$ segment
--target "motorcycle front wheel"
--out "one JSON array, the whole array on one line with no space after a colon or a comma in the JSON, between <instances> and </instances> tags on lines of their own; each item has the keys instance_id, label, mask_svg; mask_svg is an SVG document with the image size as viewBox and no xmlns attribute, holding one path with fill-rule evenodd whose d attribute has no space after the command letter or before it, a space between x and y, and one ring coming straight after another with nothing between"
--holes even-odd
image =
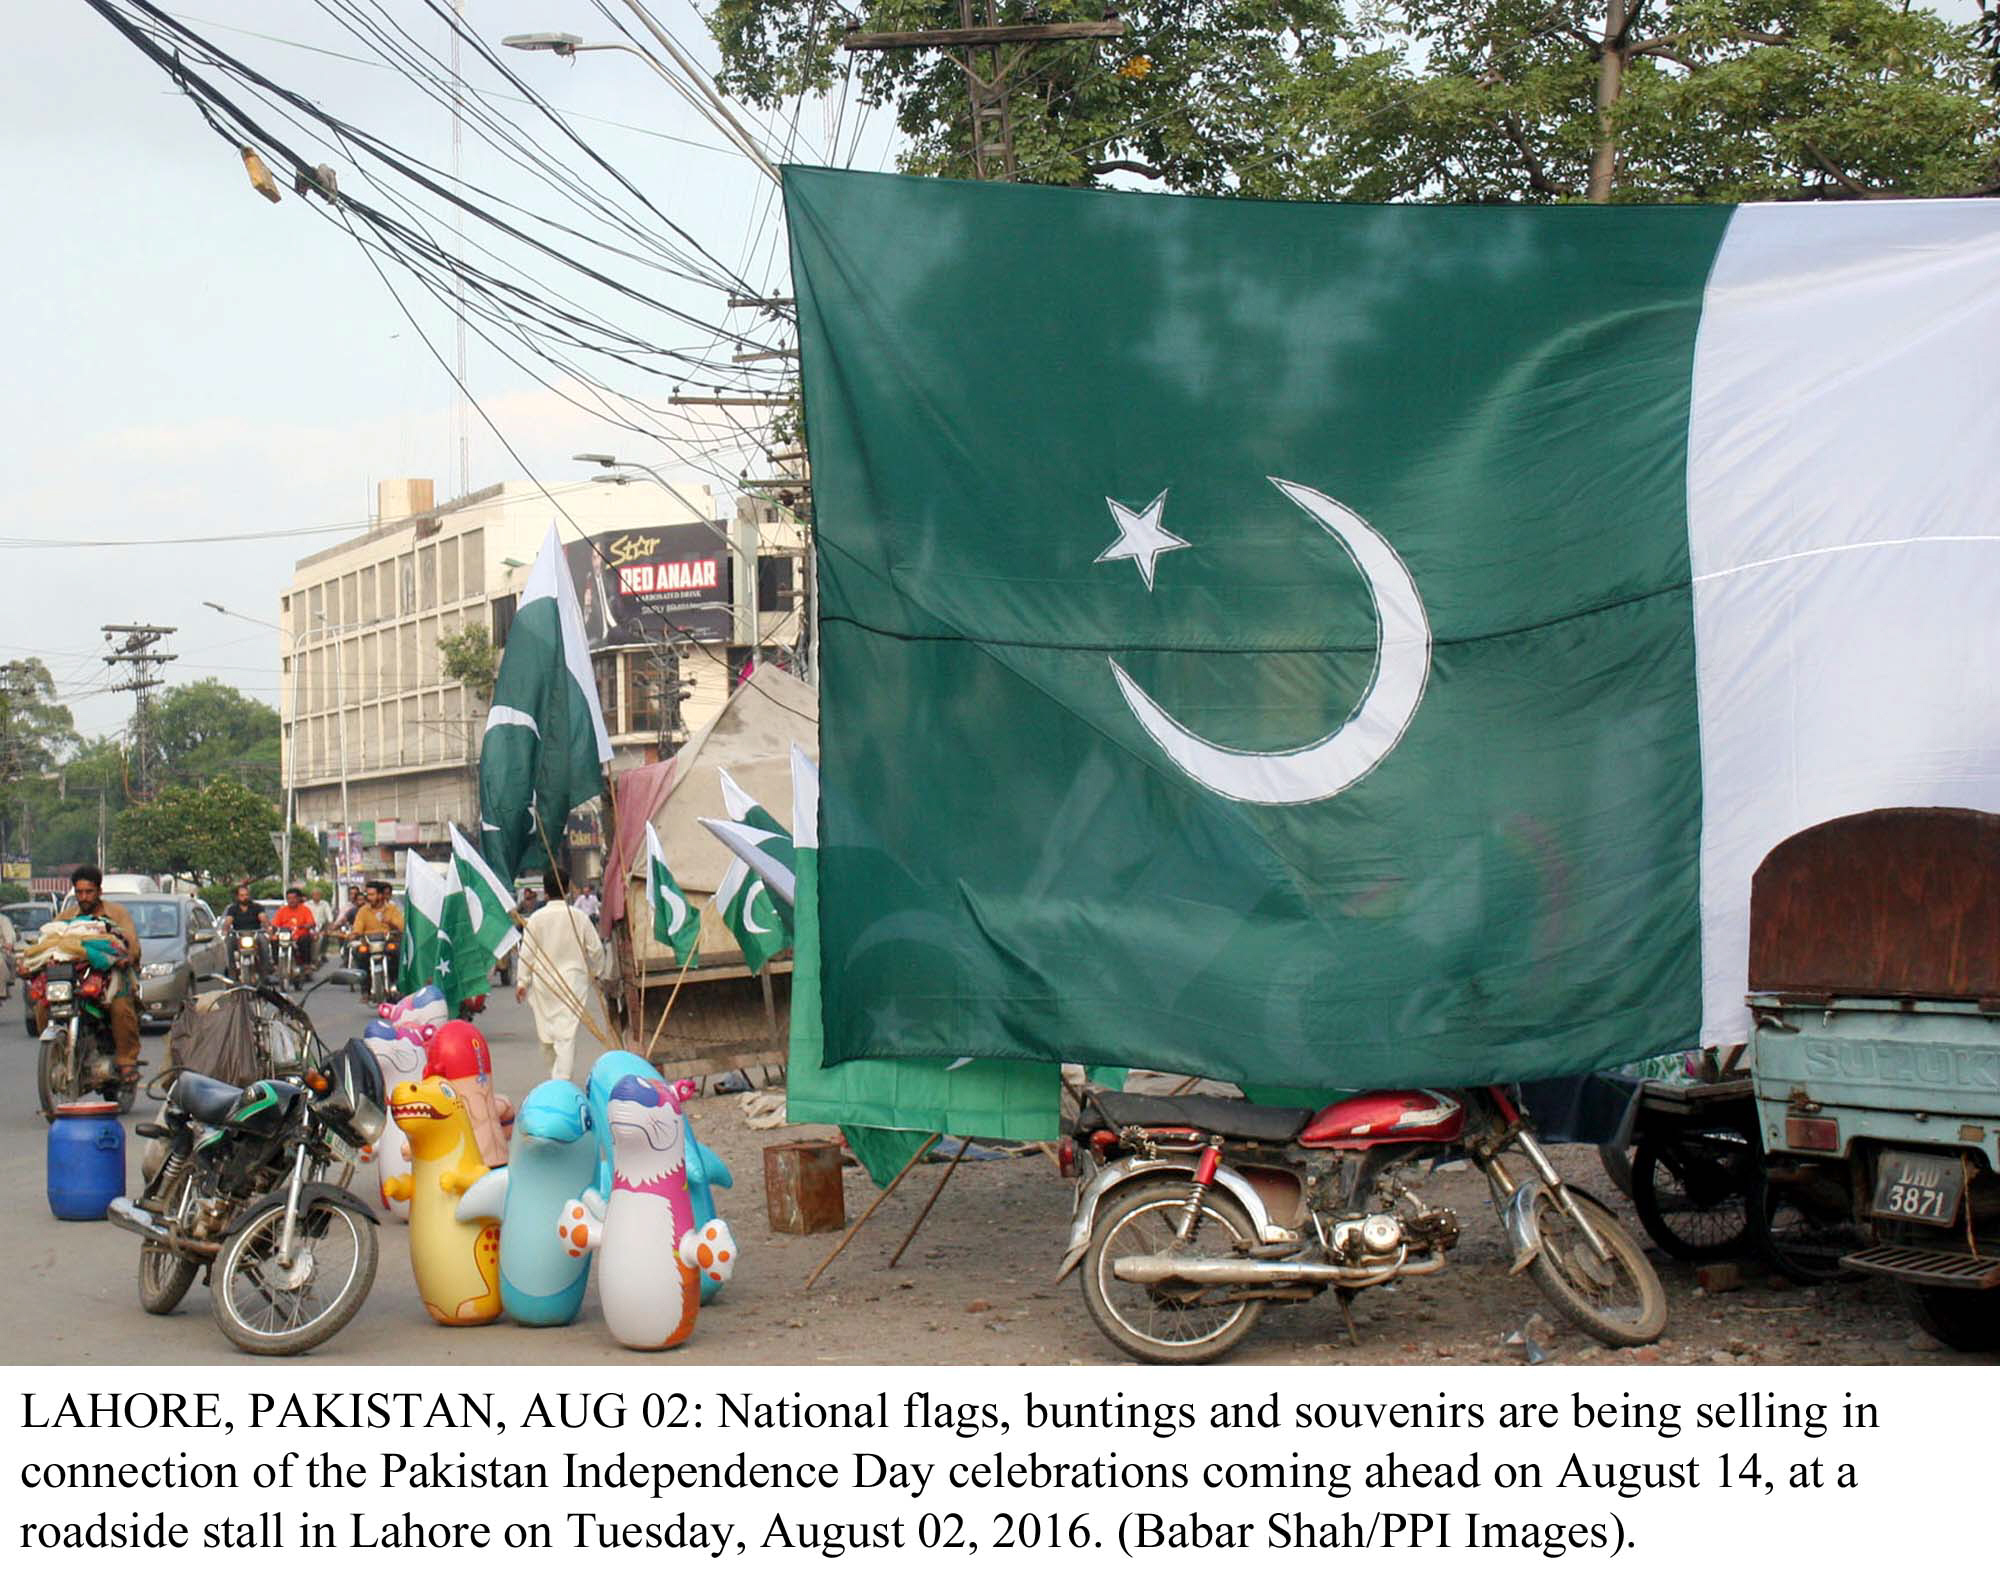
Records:
<instances>
[{"instance_id":1,"label":"motorcycle front wheel","mask_svg":"<svg viewBox=\"0 0 2000 1571\"><path fill-rule=\"evenodd\" d=\"M76 1089L73 1084L74 1077L68 1057L66 1040L55 1036L44 1036L41 1041L38 1061L37 1084L41 1111L46 1120L53 1120L57 1105L74 1099Z\"/></svg>"},{"instance_id":2,"label":"motorcycle front wheel","mask_svg":"<svg viewBox=\"0 0 2000 1571\"><path fill-rule=\"evenodd\" d=\"M1255 1229L1241 1206L1229 1196L1211 1189L1204 1198L1200 1223L1193 1244L1180 1246L1175 1235L1189 1192L1186 1180L1145 1182L1118 1193L1098 1221L1080 1272L1086 1307L1101 1331L1122 1351L1139 1361L1168 1364L1198 1364L1224 1356L1254 1330L1265 1305L1259 1300L1216 1301L1223 1289L1198 1289L1124 1282L1113 1274L1117 1258L1182 1250L1201 1258L1232 1258L1235 1243L1256 1243Z\"/></svg>"},{"instance_id":3,"label":"motorcycle front wheel","mask_svg":"<svg viewBox=\"0 0 2000 1571\"><path fill-rule=\"evenodd\" d=\"M1567 1194L1608 1250L1609 1260L1599 1255L1556 1193L1543 1189L1535 1199L1535 1219L1542 1242L1530 1268L1538 1286L1562 1316L1602 1344L1617 1347L1635 1347L1655 1342L1667 1326L1668 1306L1664 1288L1638 1242L1604 1205L1572 1189Z\"/></svg>"},{"instance_id":4,"label":"motorcycle front wheel","mask_svg":"<svg viewBox=\"0 0 2000 1571\"><path fill-rule=\"evenodd\" d=\"M1630 1194L1635 1210L1648 1235L1665 1251L1680 1260L1695 1263L1731 1258L1749 1248L1754 1230L1749 1208L1762 1155L1742 1133L1732 1130L1699 1130L1661 1138L1641 1137L1633 1163Z\"/></svg>"},{"instance_id":5,"label":"motorcycle front wheel","mask_svg":"<svg viewBox=\"0 0 2000 1571\"><path fill-rule=\"evenodd\" d=\"M379 1257L375 1226L322 1196L307 1200L299 1216L291 1265L279 1259L285 1214L282 1206L263 1212L233 1234L218 1257L211 1276L211 1305L218 1327L233 1344L247 1353L268 1356L296 1356L331 1338L353 1318L372 1287Z\"/></svg>"}]
</instances>

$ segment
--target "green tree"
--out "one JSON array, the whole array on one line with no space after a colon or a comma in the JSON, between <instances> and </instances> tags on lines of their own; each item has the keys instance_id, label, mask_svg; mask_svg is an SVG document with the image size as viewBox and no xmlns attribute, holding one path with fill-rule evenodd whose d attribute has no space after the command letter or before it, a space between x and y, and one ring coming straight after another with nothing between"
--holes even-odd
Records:
<instances>
[{"instance_id":1,"label":"green tree","mask_svg":"<svg viewBox=\"0 0 2000 1571\"><path fill-rule=\"evenodd\" d=\"M1377 0L1351 9L1323 0L1147 0L1126 11L1127 38L1040 48L1017 66L1011 110L1022 178L1082 185L1125 171L1182 191L1325 200L1731 200L1951 194L2000 189L2000 134L1996 134L1993 12L1959 26L1926 9L1880 0ZM723 50L725 84L749 101L771 107L802 88L828 88L843 68L840 33L818 0L720 0L709 24ZM863 98L894 105L911 173L969 174L964 72L944 50L863 55L855 70ZM936 0L872 0L855 24L869 31L958 25L958 7ZM1084 19L1102 12L1094 0L1006 0L1003 22Z\"/></svg>"},{"instance_id":2,"label":"green tree","mask_svg":"<svg viewBox=\"0 0 2000 1571\"><path fill-rule=\"evenodd\" d=\"M221 776L200 787L169 786L152 801L127 807L113 826L110 849L114 861L125 868L228 881L275 874L280 862L272 837L282 827L278 808L236 780ZM322 867L322 856L312 837L293 829L293 864L295 875Z\"/></svg>"},{"instance_id":3,"label":"green tree","mask_svg":"<svg viewBox=\"0 0 2000 1571\"><path fill-rule=\"evenodd\" d=\"M500 652L493 644L489 631L483 624L472 624L439 638L438 647L443 658L443 675L446 681L460 683L483 702L490 702L497 676Z\"/></svg>"},{"instance_id":4,"label":"green tree","mask_svg":"<svg viewBox=\"0 0 2000 1571\"><path fill-rule=\"evenodd\" d=\"M199 783L220 775L230 775L269 799L277 801L281 787L280 715L274 708L212 677L170 689L153 708L151 732L157 746L162 779L175 783Z\"/></svg>"},{"instance_id":5,"label":"green tree","mask_svg":"<svg viewBox=\"0 0 2000 1571\"><path fill-rule=\"evenodd\" d=\"M57 701L56 683L44 663L34 658L0 664L0 848L17 857L37 850L34 833L34 800L43 793L41 777L52 772L77 744L70 711Z\"/></svg>"}]
</instances>

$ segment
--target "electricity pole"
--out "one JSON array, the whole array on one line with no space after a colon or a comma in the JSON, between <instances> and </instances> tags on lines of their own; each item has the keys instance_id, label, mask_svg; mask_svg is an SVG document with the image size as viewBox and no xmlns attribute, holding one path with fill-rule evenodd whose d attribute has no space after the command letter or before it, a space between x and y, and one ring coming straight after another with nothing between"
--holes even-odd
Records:
<instances>
[{"instance_id":1,"label":"electricity pole","mask_svg":"<svg viewBox=\"0 0 2000 1571\"><path fill-rule=\"evenodd\" d=\"M1115 14L1095 22L1082 22L998 25L999 0L959 0L961 27L904 32L848 33L841 47L851 50L963 49L962 57L954 57L966 76L971 115L970 150L976 178L1010 180L1017 178L1008 79L1037 46L1076 40L1122 36L1127 29Z\"/></svg>"},{"instance_id":2,"label":"electricity pole","mask_svg":"<svg viewBox=\"0 0 2000 1571\"><path fill-rule=\"evenodd\" d=\"M109 666L129 665L131 674L125 680L112 684L111 690L133 692L135 705L132 750L136 760L131 793L134 800L150 800L153 747L150 690L163 684L154 673L157 666L178 658L155 647L178 629L171 627L109 623L101 628L107 642L122 633L125 640L102 658Z\"/></svg>"}]
</instances>

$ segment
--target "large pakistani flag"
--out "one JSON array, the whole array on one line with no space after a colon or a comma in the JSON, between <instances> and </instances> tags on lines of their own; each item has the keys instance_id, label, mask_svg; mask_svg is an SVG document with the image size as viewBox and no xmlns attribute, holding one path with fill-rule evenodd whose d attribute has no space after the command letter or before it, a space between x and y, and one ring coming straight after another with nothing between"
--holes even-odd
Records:
<instances>
[{"instance_id":1,"label":"large pakistani flag","mask_svg":"<svg viewBox=\"0 0 2000 1571\"><path fill-rule=\"evenodd\" d=\"M568 811L600 794L611 749L598 697L575 590L555 525L551 525L521 595L498 670L480 754L480 840L485 859L505 880L547 862L547 848L559 843Z\"/></svg>"},{"instance_id":2,"label":"large pakistani flag","mask_svg":"<svg viewBox=\"0 0 2000 1571\"><path fill-rule=\"evenodd\" d=\"M1455 1084L1561 1072L1744 1035L1749 881L1764 852L1797 827L1868 807L1933 803L2000 810L2000 545L1991 478L1992 367L2000 364L2000 203L1916 202L1730 207L1362 207L1167 198L790 170L787 186L819 535L824 803L817 878L827 1058L991 1056L1138 1064L1279 1085Z\"/></svg>"},{"instance_id":3,"label":"large pakistani flag","mask_svg":"<svg viewBox=\"0 0 2000 1571\"><path fill-rule=\"evenodd\" d=\"M951 1061L853 1062L827 1064L821 1009L818 881L820 778L816 765L794 744L792 754L796 929L786 1110L792 1123L836 1123L878 1187L890 1183L931 1133L1030 1140L1053 1139L1059 1132L1059 1066L954 1057ZM884 999L870 1025L893 1030L898 1022L892 1001Z\"/></svg>"}]
</instances>

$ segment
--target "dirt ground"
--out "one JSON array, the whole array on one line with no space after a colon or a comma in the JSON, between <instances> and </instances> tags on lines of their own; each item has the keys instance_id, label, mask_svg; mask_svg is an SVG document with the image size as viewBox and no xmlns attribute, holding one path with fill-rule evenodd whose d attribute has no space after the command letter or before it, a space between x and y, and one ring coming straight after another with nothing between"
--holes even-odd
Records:
<instances>
[{"instance_id":1,"label":"dirt ground","mask_svg":"<svg viewBox=\"0 0 2000 1571\"><path fill-rule=\"evenodd\" d=\"M1652 1252L1671 1304L1668 1332L1654 1348L1611 1351L1563 1324L1528 1278L1508 1277L1509 1252L1479 1174L1468 1168L1438 1175L1422 1186L1425 1198L1455 1207L1465 1231L1445 1272L1362 1294L1353 1304L1359 1343L1351 1342L1332 1297L1267 1310L1259 1329L1230 1357L1234 1364L1519 1363L1526 1355L1504 1339L1538 1315L1532 1334L1553 1362L1579 1365L1985 1363L1944 1349L1909 1322L1886 1282L1803 1288L1746 1261L1740 1288L1710 1295L1697 1286L1694 1269ZM961 1164L898 1268L886 1265L944 1172L944 1163L925 1164L887 1201L809 1295L790 1296L744 1329L758 1344L800 1362L851 1362L857 1346L884 1363L1105 1363L1119 1356L1090 1320L1075 1279L1053 1283L1066 1235L1073 1189L1044 1154L1008 1160ZM762 1146L836 1131L814 1125L754 1133L736 1110L743 1098L723 1095L696 1103L696 1128L738 1175L728 1210L746 1247L746 1275L796 1290L837 1237L770 1234L763 1214ZM1612 1205L1637 1237L1645 1237L1629 1205L1609 1183L1592 1147L1555 1147L1563 1175ZM864 1171L848 1168L845 1181L848 1220L859 1217L877 1193Z\"/></svg>"}]
</instances>

